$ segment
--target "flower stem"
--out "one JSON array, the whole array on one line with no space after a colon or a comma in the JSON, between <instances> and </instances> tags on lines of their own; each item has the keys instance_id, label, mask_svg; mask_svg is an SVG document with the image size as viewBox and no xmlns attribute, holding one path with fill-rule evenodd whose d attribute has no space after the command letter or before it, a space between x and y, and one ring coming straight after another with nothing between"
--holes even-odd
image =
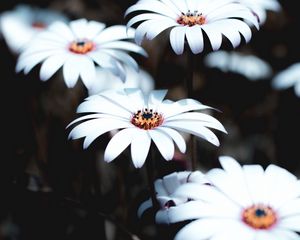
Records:
<instances>
[{"instance_id":1,"label":"flower stem","mask_svg":"<svg viewBox=\"0 0 300 240\"><path fill-rule=\"evenodd\" d=\"M194 98L194 55L188 46L187 55L187 62L186 71L185 86L187 90L187 97L190 98ZM195 171L197 168L197 152L196 145L197 147L196 140L196 139L194 135L191 135L190 144L190 151L191 165L192 171Z\"/></svg>"},{"instance_id":2,"label":"flower stem","mask_svg":"<svg viewBox=\"0 0 300 240\"><path fill-rule=\"evenodd\" d=\"M154 210L157 210L158 208L158 203L156 197L156 193L154 183L154 178L155 160L154 155L153 148L151 145L149 152L149 153L146 160L146 167L148 183L150 191L150 194Z\"/></svg>"}]
</instances>

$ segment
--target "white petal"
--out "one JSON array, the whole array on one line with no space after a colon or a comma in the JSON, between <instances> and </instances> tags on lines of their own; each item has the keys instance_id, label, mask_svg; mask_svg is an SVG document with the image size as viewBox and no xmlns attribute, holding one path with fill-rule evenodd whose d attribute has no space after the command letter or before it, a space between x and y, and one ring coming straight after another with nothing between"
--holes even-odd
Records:
<instances>
[{"instance_id":1,"label":"white petal","mask_svg":"<svg viewBox=\"0 0 300 240\"><path fill-rule=\"evenodd\" d=\"M207 179L215 186L221 191L229 198L237 204L239 204L244 207L252 206L252 202L248 192L244 183L243 179L239 178L238 177L238 173L231 172L229 173L224 171L220 169L211 169L206 175Z\"/></svg>"},{"instance_id":2,"label":"white petal","mask_svg":"<svg viewBox=\"0 0 300 240\"><path fill-rule=\"evenodd\" d=\"M131 147L131 155L133 163L136 168L141 168L143 165L146 159L150 148L151 140L150 136L148 135L147 131L138 129L137 130L132 140ZM154 159L148 159L151 161Z\"/></svg>"},{"instance_id":3,"label":"white petal","mask_svg":"<svg viewBox=\"0 0 300 240\"><path fill-rule=\"evenodd\" d=\"M296 214L300 215L300 200L298 197L297 199L293 199L290 201L289 201L281 207L278 210L280 217L284 217L283 218L287 216L296 215Z\"/></svg>"},{"instance_id":4,"label":"white petal","mask_svg":"<svg viewBox=\"0 0 300 240\"><path fill-rule=\"evenodd\" d=\"M75 40L75 39L74 35L70 29L65 23L58 21L56 21L48 27L48 30L51 32L53 32L65 39L71 42L71 41Z\"/></svg>"},{"instance_id":5,"label":"white petal","mask_svg":"<svg viewBox=\"0 0 300 240\"><path fill-rule=\"evenodd\" d=\"M189 113L184 113L167 118L166 121L200 121L203 125L204 126L210 127L216 129L217 129L226 133L226 131L223 125L215 118L207 114L196 112L187 112Z\"/></svg>"},{"instance_id":6,"label":"white petal","mask_svg":"<svg viewBox=\"0 0 300 240\"><path fill-rule=\"evenodd\" d=\"M77 57L70 56L66 61L63 67L63 74L65 82L67 86L67 87L72 88L75 86L79 77L80 69L80 60L79 62Z\"/></svg>"},{"instance_id":7,"label":"white petal","mask_svg":"<svg viewBox=\"0 0 300 240\"><path fill-rule=\"evenodd\" d=\"M95 41L95 39L94 39L96 36L97 35L105 28L105 24L95 21L89 21L87 25L86 26L85 34L86 34L85 38Z\"/></svg>"},{"instance_id":8,"label":"white petal","mask_svg":"<svg viewBox=\"0 0 300 240\"><path fill-rule=\"evenodd\" d=\"M40 78L43 82L44 81L48 80L51 76L57 72L60 67L65 63L67 56L64 54L60 54L62 55L54 55L45 60L41 67L40 72Z\"/></svg>"},{"instance_id":9,"label":"white petal","mask_svg":"<svg viewBox=\"0 0 300 240\"><path fill-rule=\"evenodd\" d=\"M214 51L218 50L221 46L222 42L222 36L220 30L215 28L214 24L205 24L201 26L202 28L206 33L209 39L211 46Z\"/></svg>"},{"instance_id":10,"label":"white petal","mask_svg":"<svg viewBox=\"0 0 300 240\"><path fill-rule=\"evenodd\" d=\"M88 23L86 19L76 19L78 20L71 21L69 25L73 33L76 37L78 39L85 39L87 36L86 29L87 31L87 23Z\"/></svg>"},{"instance_id":11,"label":"white petal","mask_svg":"<svg viewBox=\"0 0 300 240\"><path fill-rule=\"evenodd\" d=\"M156 106L161 104L161 103L165 97L167 93L167 90L154 90L149 94L148 101L148 107L152 109L156 109Z\"/></svg>"},{"instance_id":12,"label":"white petal","mask_svg":"<svg viewBox=\"0 0 300 240\"><path fill-rule=\"evenodd\" d=\"M180 27L175 27L171 30L170 35L170 42L172 47L174 51L177 55L181 55L182 54L184 49L184 45L186 30L187 27L183 26L178 26Z\"/></svg>"},{"instance_id":13,"label":"white petal","mask_svg":"<svg viewBox=\"0 0 300 240\"><path fill-rule=\"evenodd\" d=\"M177 146L180 151L180 152L185 153L186 151L186 144L184 139L181 135L181 134L177 132L177 131L170 128L163 127L159 127L156 129L158 129L166 134L173 139Z\"/></svg>"},{"instance_id":14,"label":"white petal","mask_svg":"<svg viewBox=\"0 0 300 240\"><path fill-rule=\"evenodd\" d=\"M172 11L173 10L161 2L157 1L153 1L147 2L148 1L144 1L142 2L138 2L138 3L133 5L126 10L125 15L127 15L132 12L137 11L141 11L139 10L145 11L149 11L164 15L174 19L175 19L179 16L176 13Z\"/></svg>"},{"instance_id":15,"label":"white petal","mask_svg":"<svg viewBox=\"0 0 300 240\"><path fill-rule=\"evenodd\" d=\"M148 130L149 134L157 147L159 151L162 155L167 161L172 160L172 159L174 155L174 145L172 139L167 135L163 132L158 129L153 129L155 130Z\"/></svg>"},{"instance_id":16,"label":"white petal","mask_svg":"<svg viewBox=\"0 0 300 240\"><path fill-rule=\"evenodd\" d=\"M300 215L296 215L294 216L287 217L285 218L280 220L280 222L278 224L279 227L282 228L288 229L294 231L300 232L300 223L299 225L300 219Z\"/></svg>"},{"instance_id":17,"label":"white petal","mask_svg":"<svg viewBox=\"0 0 300 240\"><path fill-rule=\"evenodd\" d=\"M94 40L97 44L102 44L102 43L114 41L124 39L133 39L135 30L131 28L126 28L125 26L121 25L114 25L103 30Z\"/></svg>"},{"instance_id":18,"label":"white petal","mask_svg":"<svg viewBox=\"0 0 300 240\"><path fill-rule=\"evenodd\" d=\"M188 121L169 121L171 122L166 122L162 125L164 126L173 128L183 132L189 133L206 140L214 145L219 146L220 144L218 139L216 135L210 130L205 127L200 123Z\"/></svg>"},{"instance_id":19,"label":"white petal","mask_svg":"<svg viewBox=\"0 0 300 240\"><path fill-rule=\"evenodd\" d=\"M137 211L137 216L140 218L146 210L152 207L152 201L153 200L149 199L147 200L140 205Z\"/></svg>"},{"instance_id":20,"label":"white petal","mask_svg":"<svg viewBox=\"0 0 300 240\"><path fill-rule=\"evenodd\" d=\"M196 26L186 28L186 36L187 40L192 52L195 54L197 54L203 51L204 46L202 30L200 26L194 25Z\"/></svg>"},{"instance_id":21,"label":"white petal","mask_svg":"<svg viewBox=\"0 0 300 240\"><path fill-rule=\"evenodd\" d=\"M128 147L131 142L133 136L136 129L134 128L129 128L120 131L115 134L109 142L105 150L104 155L104 160L108 162L110 162L116 158L118 156Z\"/></svg>"},{"instance_id":22,"label":"white petal","mask_svg":"<svg viewBox=\"0 0 300 240\"><path fill-rule=\"evenodd\" d=\"M188 224L179 231L176 235L174 239L175 240L204 240L211 239L212 236L228 226L230 220L224 219L206 218L208 219L202 219L194 221ZM227 228L229 232L230 231L234 231L236 229L231 229Z\"/></svg>"},{"instance_id":23,"label":"white petal","mask_svg":"<svg viewBox=\"0 0 300 240\"><path fill-rule=\"evenodd\" d=\"M101 45L102 48L109 49L117 49L134 52L142 55L146 57L148 56L148 55L145 50L141 47L135 44L130 42L118 41L112 41L114 42L105 43Z\"/></svg>"},{"instance_id":24,"label":"white petal","mask_svg":"<svg viewBox=\"0 0 300 240\"><path fill-rule=\"evenodd\" d=\"M95 79L96 75L95 66L92 60L85 56L82 56L80 62L80 75L83 82L86 87L89 88L92 86L93 82Z\"/></svg>"}]
</instances>

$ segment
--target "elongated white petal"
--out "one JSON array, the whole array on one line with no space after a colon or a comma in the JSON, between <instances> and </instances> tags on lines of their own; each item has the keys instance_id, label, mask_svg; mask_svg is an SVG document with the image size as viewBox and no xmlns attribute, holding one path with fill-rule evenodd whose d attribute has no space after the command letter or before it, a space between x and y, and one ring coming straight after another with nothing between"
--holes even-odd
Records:
<instances>
[{"instance_id":1,"label":"elongated white petal","mask_svg":"<svg viewBox=\"0 0 300 240\"><path fill-rule=\"evenodd\" d=\"M133 128L130 128L124 129L115 134L109 142L105 150L104 155L104 160L108 162L110 162L116 158L118 156L128 147L132 140L132 138L136 129L132 127Z\"/></svg>"},{"instance_id":2,"label":"elongated white petal","mask_svg":"<svg viewBox=\"0 0 300 240\"><path fill-rule=\"evenodd\" d=\"M79 77L80 71L80 62L76 57L70 56L66 61L63 67L63 74L65 82L67 86L67 87L72 88L75 86Z\"/></svg>"},{"instance_id":3,"label":"elongated white petal","mask_svg":"<svg viewBox=\"0 0 300 240\"><path fill-rule=\"evenodd\" d=\"M180 151L180 152L185 153L186 151L186 144L184 139L177 131L170 128L163 127L159 127L156 129L158 129L166 134L173 139L177 146Z\"/></svg>"},{"instance_id":4,"label":"elongated white petal","mask_svg":"<svg viewBox=\"0 0 300 240\"><path fill-rule=\"evenodd\" d=\"M92 60L86 57L82 57L80 60L80 75L83 82L86 87L89 88L91 87L93 82L95 79L96 75L95 66Z\"/></svg>"},{"instance_id":5,"label":"elongated white petal","mask_svg":"<svg viewBox=\"0 0 300 240\"><path fill-rule=\"evenodd\" d=\"M190 122L186 121L184 122L176 121L171 121L169 122L165 122L164 126L173 128L183 132L189 133L206 140L214 145L218 146L220 145L219 141L217 137L213 132L202 125L195 122Z\"/></svg>"},{"instance_id":6,"label":"elongated white petal","mask_svg":"<svg viewBox=\"0 0 300 240\"><path fill-rule=\"evenodd\" d=\"M187 40L192 52L195 54L197 54L203 51L204 46L202 28L196 25L195 26L186 28L186 36Z\"/></svg>"},{"instance_id":7,"label":"elongated white petal","mask_svg":"<svg viewBox=\"0 0 300 240\"><path fill-rule=\"evenodd\" d=\"M131 148L131 155L133 163L136 168L141 168L143 165L146 159L150 148L151 140L150 136L148 135L147 131L137 129L132 139Z\"/></svg>"},{"instance_id":8,"label":"elongated white petal","mask_svg":"<svg viewBox=\"0 0 300 240\"><path fill-rule=\"evenodd\" d=\"M94 40L96 43L101 45L102 44L106 42L108 42L125 39L133 39L135 31L133 28L126 28L126 26L120 25L116 25L112 26L103 30Z\"/></svg>"},{"instance_id":9,"label":"elongated white petal","mask_svg":"<svg viewBox=\"0 0 300 240\"><path fill-rule=\"evenodd\" d=\"M141 54L142 55L147 57L148 55L144 49L137 45L129 42L116 41L107 43L101 45L101 47L105 48L118 49L124 50L126 51L130 51Z\"/></svg>"},{"instance_id":10,"label":"elongated white petal","mask_svg":"<svg viewBox=\"0 0 300 240\"><path fill-rule=\"evenodd\" d=\"M181 55L182 54L184 49L184 45L186 30L187 27L179 26L174 28L173 28L170 33L170 42L172 47L174 51L177 55Z\"/></svg>"},{"instance_id":11,"label":"elongated white petal","mask_svg":"<svg viewBox=\"0 0 300 240\"><path fill-rule=\"evenodd\" d=\"M153 141L157 147L159 151L162 155L167 161L172 160L172 159L174 155L174 145L172 139L173 138L171 138L163 132L162 132L158 129L154 129L156 130L150 130L149 133Z\"/></svg>"},{"instance_id":12,"label":"elongated white petal","mask_svg":"<svg viewBox=\"0 0 300 240\"><path fill-rule=\"evenodd\" d=\"M155 110L157 106L161 104L161 103L165 97L167 93L167 90L154 90L149 94L148 101L148 107L150 108L154 108Z\"/></svg>"},{"instance_id":13,"label":"elongated white petal","mask_svg":"<svg viewBox=\"0 0 300 240\"><path fill-rule=\"evenodd\" d=\"M64 54L60 54L62 55L54 55L45 60L41 67L40 72L40 78L42 81L46 81L47 80L57 72L59 68L63 67L61 66L65 63L67 56Z\"/></svg>"}]
</instances>

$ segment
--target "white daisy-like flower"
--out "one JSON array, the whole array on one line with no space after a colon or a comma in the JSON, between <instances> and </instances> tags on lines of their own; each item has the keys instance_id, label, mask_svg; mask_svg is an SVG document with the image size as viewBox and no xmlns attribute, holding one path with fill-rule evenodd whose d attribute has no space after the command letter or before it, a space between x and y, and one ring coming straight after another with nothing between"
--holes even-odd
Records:
<instances>
[{"instance_id":1,"label":"white daisy-like flower","mask_svg":"<svg viewBox=\"0 0 300 240\"><path fill-rule=\"evenodd\" d=\"M68 22L68 18L61 13L54 10L47 9L43 9L38 7L22 4L17 6L13 9L5 12L1 15L0 22L2 34L8 46L13 53L19 54L30 42L35 36L46 28L51 24L56 21Z\"/></svg>"},{"instance_id":2,"label":"white daisy-like flower","mask_svg":"<svg viewBox=\"0 0 300 240\"><path fill-rule=\"evenodd\" d=\"M88 95L93 95L105 90L111 89L134 88L140 88L144 93L148 93L154 89L155 83L153 77L149 73L144 70L140 68L138 72L134 69L126 65L124 65L126 78L124 82L122 79L114 74L109 70L98 67L96 69L96 77L91 86L88 90Z\"/></svg>"},{"instance_id":3,"label":"white daisy-like flower","mask_svg":"<svg viewBox=\"0 0 300 240\"><path fill-rule=\"evenodd\" d=\"M272 87L276 89L286 89L292 87L294 87L295 94L299 97L300 97L300 63L296 63L294 64L293 64L286 69L280 72L273 78L272 83Z\"/></svg>"},{"instance_id":4,"label":"white daisy-like flower","mask_svg":"<svg viewBox=\"0 0 300 240\"><path fill-rule=\"evenodd\" d=\"M115 74L120 76L122 80L126 79L124 65L130 66L138 71L138 65L134 59L128 53L128 51L146 56L147 55L144 49L134 43L130 42L134 35L134 29L126 29L126 27L121 25L117 25L105 28L105 24L94 21L88 21L85 19L73 20L68 25L62 22L56 22L50 25L47 30L39 34L19 57L16 68L17 72L24 70L25 75L38 64L42 63L40 71L40 76L41 80L46 81L63 66L63 74L66 85L71 88L75 86L80 75L80 77L87 89L92 85L96 75L95 64L111 71Z\"/></svg>"},{"instance_id":5,"label":"white daisy-like flower","mask_svg":"<svg viewBox=\"0 0 300 240\"><path fill-rule=\"evenodd\" d=\"M278 12L282 10L280 3L277 1L279 0L237 0L237 2L239 2L250 8L257 17L258 17L259 23L261 25L266 22L267 16L267 11L271 11Z\"/></svg>"},{"instance_id":6,"label":"white daisy-like flower","mask_svg":"<svg viewBox=\"0 0 300 240\"><path fill-rule=\"evenodd\" d=\"M69 138L76 139L85 137L83 145L86 149L96 138L105 133L114 130L120 129L109 142L104 153L104 160L110 162L123 152L131 144L131 156L134 166L138 168L142 167L147 157L152 140L165 160L172 160L174 155L175 150L174 141L180 152L184 153L186 150L186 144L184 139L178 131L189 133L204 139L219 147L219 141L217 137L209 128L213 128L226 133L226 131L221 123L213 117L196 111L210 108L193 99L185 99L174 102L170 100L163 100L167 93L167 90L152 90L149 95L144 95L141 90L132 88L133 89L112 90L108 90L92 96L88 97L84 102L80 104L77 110L78 113L88 113L90 114L80 117L68 125L70 126L80 122L69 134Z\"/></svg>"},{"instance_id":7,"label":"white daisy-like flower","mask_svg":"<svg viewBox=\"0 0 300 240\"><path fill-rule=\"evenodd\" d=\"M251 39L252 34L251 29L253 23L258 30L259 26L257 19L247 7L238 3L234 0L146 0L141 0L127 9L126 15L139 11L145 12L130 19L127 24L128 28L139 22L135 35L135 39L138 44L141 44L144 37L151 40L159 34L167 29L171 29L170 34L170 43L175 53L179 55L183 53L185 42L187 42L192 52L195 54L202 52L204 48L203 31L208 36L212 49L217 50L221 47L223 34L232 43L233 47L237 47L241 43L241 34L247 42Z\"/></svg>"},{"instance_id":8,"label":"white daisy-like flower","mask_svg":"<svg viewBox=\"0 0 300 240\"><path fill-rule=\"evenodd\" d=\"M213 68L217 68L224 72L231 72L240 74L244 76L248 79L253 81L267 78L271 76L273 72L272 68L269 63L253 55L246 55L241 53L235 52L227 52L222 50L214 52L207 54L204 59L204 63L209 67Z\"/></svg>"},{"instance_id":9,"label":"white daisy-like flower","mask_svg":"<svg viewBox=\"0 0 300 240\"><path fill-rule=\"evenodd\" d=\"M173 196L173 194L178 188L180 186L184 184L189 183L207 184L209 182L205 178L204 174L199 171L183 171L181 172L175 172L165 176L161 179L157 179L154 184L155 184L156 198L159 204L160 208L156 214L155 219L156 223L160 223L169 224L168 210L170 207L177 206L191 200L186 197L177 196ZM151 199L146 200L148 201L143 202L140 206L138 210L138 215L140 218L145 211L153 206Z\"/></svg>"},{"instance_id":10,"label":"white daisy-like flower","mask_svg":"<svg viewBox=\"0 0 300 240\"><path fill-rule=\"evenodd\" d=\"M226 240L275 240L279 239L292 240L299 240L300 236L296 232L300 232L300 181L292 174L285 169L271 164L265 169L259 165L244 165L242 168L239 163L234 159L228 156L223 156L219 159L223 169L211 169L205 176L213 186L208 186L192 183L188 183L178 188L174 195L189 197L194 200L169 209L169 218L171 222L178 222L188 220L193 220L181 229L175 237L175 240L215 240L219 239Z\"/></svg>"}]
</instances>

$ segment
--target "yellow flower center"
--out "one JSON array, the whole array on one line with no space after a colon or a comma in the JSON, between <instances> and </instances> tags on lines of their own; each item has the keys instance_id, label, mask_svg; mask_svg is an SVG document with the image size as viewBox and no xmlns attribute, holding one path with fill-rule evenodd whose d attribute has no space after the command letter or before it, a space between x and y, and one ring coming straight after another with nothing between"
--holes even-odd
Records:
<instances>
[{"instance_id":1,"label":"yellow flower center","mask_svg":"<svg viewBox=\"0 0 300 240\"><path fill-rule=\"evenodd\" d=\"M161 125L163 121L163 116L160 114L156 112L155 112L151 109L149 109L145 108L144 110L140 110L138 111L132 116L131 123L137 127L146 130L150 130L155 128Z\"/></svg>"},{"instance_id":2,"label":"yellow flower center","mask_svg":"<svg viewBox=\"0 0 300 240\"><path fill-rule=\"evenodd\" d=\"M202 25L206 23L206 19L205 18L202 14L203 13L198 13L198 11L194 11L193 14L190 10L186 13L182 13L182 15L178 18L177 23L178 23L185 26L191 26L189 27L196 25Z\"/></svg>"},{"instance_id":3,"label":"yellow flower center","mask_svg":"<svg viewBox=\"0 0 300 240\"><path fill-rule=\"evenodd\" d=\"M69 50L74 53L79 54L85 54L93 50L95 46L93 42L88 40L79 40L77 41L73 41L69 46Z\"/></svg>"},{"instance_id":4,"label":"yellow flower center","mask_svg":"<svg viewBox=\"0 0 300 240\"><path fill-rule=\"evenodd\" d=\"M245 223L251 227L255 229L267 229L273 226L277 221L277 216L275 212L271 207L263 205L254 205L244 210L242 214L242 218Z\"/></svg>"}]
</instances>

